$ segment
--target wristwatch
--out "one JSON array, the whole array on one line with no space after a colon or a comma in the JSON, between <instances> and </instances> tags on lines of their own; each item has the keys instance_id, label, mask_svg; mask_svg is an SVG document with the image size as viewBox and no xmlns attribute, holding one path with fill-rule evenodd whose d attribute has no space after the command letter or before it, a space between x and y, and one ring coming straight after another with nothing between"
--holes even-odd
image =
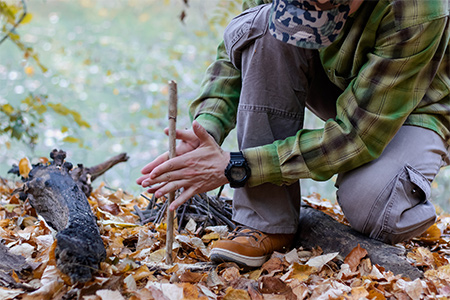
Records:
<instances>
[{"instance_id":1,"label":"wristwatch","mask_svg":"<svg viewBox=\"0 0 450 300\"><path fill-rule=\"evenodd\" d=\"M230 187L235 188L239 188L244 186L251 174L251 171L246 160L241 152L230 152L230 160L225 170L225 175L228 180L230 184Z\"/></svg>"}]
</instances>

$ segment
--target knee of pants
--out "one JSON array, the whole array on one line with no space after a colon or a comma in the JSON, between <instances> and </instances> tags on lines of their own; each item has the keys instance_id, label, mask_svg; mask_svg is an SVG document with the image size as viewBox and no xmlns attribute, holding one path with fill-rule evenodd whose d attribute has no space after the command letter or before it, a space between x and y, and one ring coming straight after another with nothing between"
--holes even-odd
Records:
<instances>
[{"instance_id":1,"label":"knee of pants","mask_svg":"<svg viewBox=\"0 0 450 300\"><path fill-rule=\"evenodd\" d=\"M353 228L358 231L375 239L392 244L407 240L422 233L436 221L435 207L429 202L430 192L430 183L421 173L407 164L399 173L386 183L376 187L377 180L372 176L372 181L362 179L352 175L339 181L338 201L346 217Z\"/></svg>"}]
</instances>

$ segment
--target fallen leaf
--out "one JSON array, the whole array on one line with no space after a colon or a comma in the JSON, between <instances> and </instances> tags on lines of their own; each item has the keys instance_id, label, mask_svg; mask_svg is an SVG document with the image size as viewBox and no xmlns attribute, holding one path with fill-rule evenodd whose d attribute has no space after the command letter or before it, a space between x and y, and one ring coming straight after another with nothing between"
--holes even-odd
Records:
<instances>
[{"instance_id":1,"label":"fallen leaf","mask_svg":"<svg viewBox=\"0 0 450 300\"><path fill-rule=\"evenodd\" d=\"M201 281L206 275L199 273L192 272L188 270L185 270L179 277L180 281L182 282L193 283L197 283Z\"/></svg>"},{"instance_id":2,"label":"fallen leaf","mask_svg":"<svg viewBox=\"0 0 450 300\"><path fill-rule=\"evenodd\" d=\"M306 265L302 265L297 263L295 263L289 267L292 269L290 270L288 278L296 279L300 281L306 281L309 277L312 274L318 271L317 268Z\"/></svg>"},{"instance_id":3,"label":"fallen leaf","mask_svg":"<svg viewBox=\"0 0 450 300\"><path fill-rule=\"evenodd\" d=\"M127 290L132 291L136 291L137 289L136 281L135 280L133 276L131 274L124 278L124 283L126 286Z\"/></svg>"},{"instance_id":4,"label":"fallen leaf","mask_svg":"<svg viewBox=\"0 0 450 300\"><path fill-rule=\"evenodd\" d=\"M260 278L259 283L259 289L262 294L283 294L287 293L292 292L291 288L284 282L278 278L274 277L271 277L265 276Z\"/></svg>"},{"instance_id":5,"label":"fallen leaf","mask_svg":"<svg viewBox=\"0 0 450 300\"><path fill-rule=\"evenodd\" d=\"M352 272L356 272L357 268L361 261L361 259L365 257L368 253L365 249L361 248L359 244L358 245L358 246L353 249L346 257L344 260L344 263L349 265Z\"/></svg>"},{"instance_id":6,"label":"fallen leaf","mask_svg":"<svg viewBox=\"0 0 450 300\"><path fill-rule=\"evenodd\" d=\"M237 289L231 288L233 287L228 287L225 292L225 296L221 299L226 300L251 300L250 296L246 290Z\"/></svg>"},{"instance_id":7,"label":"fallen leaf","mask_svg":"<svg viewBox=\"0 0 450 300\"><path fill-rule=\"evenodd\" d=\"M188 222L185 227L185 228L189 233L194 234L196 230L197 226L197 224L191 217Z\"/></svg>"},{"instance_id":8,"label":"fallen leaf","mask_svg":"<svg viewBox=\"0 0 450 300\"><path fill-rule=\"evenodd\" d=\"M297 249L293 249L284 255L284 258L288 264L291 264L295 262L298 263L300 263L300 260L298 254Z\"/></svg>"},{"instance_id":9,"label":"fallen leaf","mask_svg":"<svg viewBox=\"0 0 450 300\"><path fill-rule=\"evenodd\" d=\"M424 233L420 235L417 239L421 241L431 243L438 242L440 239L442 234L441 230L437 225L436 223L435 223L427 229Z\"/></svg>"},{"instance_id":10,"label":"fallen leaf","mask_svg":"<svg viewBox=\"0 0 450 300\"><path fill-rule=\"evenodd\" d=\"M293 280L288 283L288 285L291 287L292 291L297 298L297 300L300 300L305 299L309 292L308 288L306 284L297 280Z\"/></svg>"},{"instance_id":11,"label":"fallen leaf","mask_svg":"<svg viewBox=\"0 0 450 300\"><path fill-rule=\"evenodd\" d=\"M272 275L273 277L274 273L283 271L284 267L283 268L283 263L281 259L277 257L273 257L267 261L263 264L261 268L262 270L267 272L271 277Z\"/></svg>"},{"instance_id":12,"label":"fallen leaf","mask_svg":"<svg viewBox=\"0 0 450 300\"><path fill-rule=\"evenodd\" d=\"M218 274L216 269L212 269L208 274L207 280L206 283L208 287L213 288L218 287L223 285L224 283Z\"/></svg>"},{"instance_id":13,"label":"fallen leaf","mask_svg":"<svg viewBox=\"0 0 450 300\"><path fill-rule=\"evenodd\" d=\"M402 279L400 279L396 283L400 290L406 292L409 297L413 300L420 300L423 290L422 284L420 279L417 279L411 282L412 281L406 281Z\"/></svg>"},{"instance_id":14,"label":"fallen leaf","mask_svg":"<svg viewBox=\"0 0 450 300\"><path fill-rule=\"evenodd\" d=\"M110 290L98 290L96 293L96 295L100 297L103 300L112 300L110 299L119 300L125 300L125 299L121 294L119 291L115 290L116 291Z\"/></svg>"},{"instance_id":15,"label":"fallen leaf","mask_svg":"<svg viewBox=\"0 0 450 300\"><path fill-rule=\"evenodd\" d=\"M365 287L361 286L357 287L355 287L351 289L349 300L354 300L365 299L369 294Z\"/></svg>"},{"instance_id":16,"label":"fallen leaf","mask_svg":"<svg viewBox=\"0 0 450 300\"><path fill-rule=\"evenodd\" d=\"M195 285L188 283L184 283L182 284L183 290L183 300L194 300L198 299L203 300L208 300L207 296L201 295L201 297L199 291Z\"/></svg>"},{"instance_id":17,"label":"fallen leaf","mask_svg":"<svg viewBox=\"0 0 450 300\"><path fill-rule=\"evenodd\" d=\"M235 267L231 267L226 269L225 269L222 274L222 278L229 282L238 278L241 276L238 269Z\"/></svg>"},{"instance_id":18,"label":"fallen leaf","mask_svg":"<svg viewBox=\"0 0 450 300\"><path fill-rule=\"evenodd\" d=\"M25 293L23 290L15 289L7 289L3 287L0 287L0 299L7 300L14 299L18 296Z\"/></svg>"},{"instance_id":19,"label":"fallen leaf","mask_svg":"<svg viewBox=\"0 0 450 300\"><path fill-rule=\"evenodd\" d=\"M55 294L64 286L64 282L60 279L61 275L59 271L57 270L56 266L49 265L45 270L42 276L41 281L42 286L37 290L33 292L23 295L23 300L33 300L52 299Z\"/></svg>"},{"instance_id":20,"label":"fallen leaf","mask_svg":"<svg viewBox=\"0 0 450 300\"><path fill-rule=\"evenodd\" d=\"M19 161L19 172L22 177L26 179L29 175L30 170L31 172L32 167L30 162L28 158L26 156Z\"/></svg>"},{"instance_id":21,"label":"fallen leaf","mask_svg":"<svg viewBox=\"0 0 450 300\"><path fill-rule=\"evenodd\" d=\"M416 266L425 266L433 268L437 267L436 266L434 257L432 253L429 249L423 247L419 247L414 249L412 250L414 251L407 253L407 257L414 260Z\"/></svg>"},{"instance_id":22,"label":"fallen leaf","mask_svg":"<svg viewBox=\"0 0 450 300\"><path fill-rule=\"evenodd\" d=\"M309 266L317 268L320 271L324 265L333 260L339 253L340 252L334 252L336 253L332 253L319 256L309 259L307 263L305 263Z\"/></svg>"}]
</instances>

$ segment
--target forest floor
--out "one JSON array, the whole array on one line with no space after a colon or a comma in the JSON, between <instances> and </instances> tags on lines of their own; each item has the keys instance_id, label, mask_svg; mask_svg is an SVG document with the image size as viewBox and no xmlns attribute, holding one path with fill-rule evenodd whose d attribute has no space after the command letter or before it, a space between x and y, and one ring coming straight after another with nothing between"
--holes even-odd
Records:
<instances>
[{"instance_id":1,"label":"forest floor","mask_svg":"<svg viewBox=\"0 0 450 300\"><path fill-rule=\"evenodd\" d=\"M17 274L13 271L8 274L18 283L16 287L0 288L0 299L81 299L90 300L123 299L142 300L221 299L225 300L240 299L399 299L450 299L450 215L440 211L438 221L422 236L396 246L406 249L411 263L424 271L424 277L411 281L371 263L365 249L357 247L344 259L337 253L324 253L320 248L310 249L294 249L287 253L275 253L262 267L248 271L230 263L212 265L208 258L211 241L225 237L229 229L225 225L202 228L193 220L186 224L181 233L176 232L173 254L174 265L165 265L165 255L166 223L149 223L142 225L134 210L136 206L144 211L148 205L147 197L135 197L122 190L112 191L101 184L88 199L97 221L107 252L107 258L96 271L91 281L74 284L57 269L53 252L56 244L53 231L28 203L10 194L22 183L0 180L0 237L11 253L24 256L33 269L26 274ZM339 207L316 194L305 199L307 203L339 220L343 220Z\"/></svg>"}]
</instances>

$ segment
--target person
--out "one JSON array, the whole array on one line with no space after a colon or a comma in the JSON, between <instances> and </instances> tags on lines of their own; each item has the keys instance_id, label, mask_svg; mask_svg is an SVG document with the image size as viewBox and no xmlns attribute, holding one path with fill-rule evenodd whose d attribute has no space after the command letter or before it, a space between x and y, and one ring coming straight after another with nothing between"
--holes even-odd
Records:
<instances>
[{"instance_id":1,"label":"person","mask_svg":"<svg viewBox=\"0 0 450 300\"><path fill-rule=\"evenodd\" d=\"M450 117L450 25L448 0L365 0L246 0L243 4L244 12L231 21L224 33L224 42L219 46L217 60L208 68L200 96L191 103L192 130L177 130L177 157L170 160L166 152L144 167L138 183L159 197L171 191L183 188L182 192L169 208L174 210L196 193L205 192L228 183L235 188L233 199L233 220L240 225L227 238L214 243L211 252L211 261L233 261L243 266L258 267L274 252L289 248L298 226L300 207L300 179L327 180L337 173L337 200L350 224L356 230L375 239L392 244L409 239L423 232L436 221L436 212L430 201L430 185L442 166L449 165ZM316 129L302 129L305 106L325 121L323 127ZM225 152L220 146L226 136L236 126L240 152Z\"/></svg>"}]
</instances>

